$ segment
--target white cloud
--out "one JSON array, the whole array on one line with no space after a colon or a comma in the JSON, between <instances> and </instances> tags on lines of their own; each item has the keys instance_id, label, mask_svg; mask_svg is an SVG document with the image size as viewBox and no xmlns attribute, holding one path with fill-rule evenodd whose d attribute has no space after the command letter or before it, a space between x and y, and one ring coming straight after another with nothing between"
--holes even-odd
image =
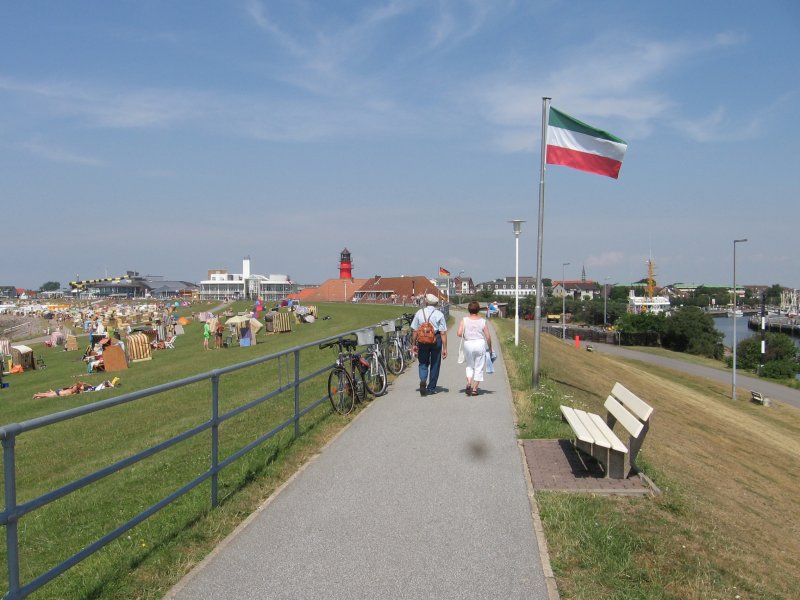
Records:
<instances>
[{"instance_id":1,"label":"white cloud","mask_svg":"<svg viewBox=\"0 0 800 600\"><path fill-rule=\"evenodd\" d=\"M521 76L519 66L489 82L481 81L475 86L473 94L490 121L499 126L495 146L505 150L529 150L536 145L518 143L522 136L530 137L531 125L536 130L541 119L541 98L548 95L558 107L586 119L600 119L624 124L625 131L614 131L624 137L648 135L655 120L668 118L676 103L667 92L658 89L658 79L669 71L679 67L698 54L744 42L746 38L735 34L718 34L707 40L646 41L621 38L615 34L601 35L586 44L571 48L559 61L555 61L550 72L538 78ZM720 115L712 115L703 122L678 124L687 131L695 124L697 136L710 136ZM754 120L745 129L749 134L758 125Z\"/></svg>"},{"instance_id":2,"label":"white cloud","mask_svg":"<svg viewBox=\"0 0 800 600\"><path fill-rule=\"evenodd\" d=\"M23 148L32 154L46 159L55 162L88 166L103 166L106 162L97 158L78 154L64 149L51 144L46 144L37 138L28 141L21 144Z\"/></svg>"},{"instance_id":3,"label":"white cloud","mask_svg":"<svg viewBox=\"0 0 800 600\"><path fill-rule=\"evenodd\" d=\"M617 266L623 264L627 261L626 255L622 252L618 251L609 251L604 253L587 257L584 265L591 268L605 268Z\"/></svg>"}]
</instances>

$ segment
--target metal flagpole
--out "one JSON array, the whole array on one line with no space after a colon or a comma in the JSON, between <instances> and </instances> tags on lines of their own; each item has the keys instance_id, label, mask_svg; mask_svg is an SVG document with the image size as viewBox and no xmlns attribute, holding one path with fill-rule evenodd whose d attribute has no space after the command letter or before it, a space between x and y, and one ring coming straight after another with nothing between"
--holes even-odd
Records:
<instances>
[{"instance_id":1,"label":"metal flagpole","mask_svg":"<svg viewBox=\"0 0 800 600\"><path fill-rule=\"evenodd\" d=\"M538 228L536 271L536 288L533 355L532 384L534 389L538 389L540 382L540 365L541 351L540 347L541 337L541 322L542 318L541 307L543 290L542 279L543 222L544 218L545 184L545 165L547 142L547 116L551 98L543 96L542 101L541 153L539 195Z\"/></svg>"}]
</instances>

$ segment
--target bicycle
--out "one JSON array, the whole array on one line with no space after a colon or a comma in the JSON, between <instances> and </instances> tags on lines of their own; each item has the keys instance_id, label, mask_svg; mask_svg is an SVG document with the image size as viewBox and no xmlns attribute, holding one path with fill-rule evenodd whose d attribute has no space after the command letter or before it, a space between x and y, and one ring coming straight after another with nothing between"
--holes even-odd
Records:
<instances>
[{"instance_id":1,"label":"bicycle","mask_svg":"<svg viewBox=\"0 0 800 600\"><path fill-rule=\"evenodd\" d=\"M320 344L318 348L323 349L338 346L338 352L335 364L329 374L328 381L328 396L334 410L341 415L348 415L353 409L356 402L365 402L367 388L363 372L370 366L361 356L353 352L356 346L356 341L345 338L340 338L329 342Z\"/></svg>"},{"instance_id":2,"label":"bicycle","mask_svg":"<svg viewBox=\"0 0 800 600\"><path fill-rule=\"evenodd\" d=\"M367 345L366 355L367 355L368 370L364 372L364 378L368 390L376 397L385 394L388 386L388 381L386 365L381 349L382 345L382 336L374 336L375 343Z\"/></svg>"},{"instance_id":3,"label":"bicycle","mask_svg":"<svg viewBox=\"0 0 800 600\"><path fill-rule=\"evenodd\" d=\"M387 332L386 343L381 344L382 337L376 335L376 341L380 346L382 356L387 370L392 374L396 376L402 373L405 367L405 362L403 355L402 344L400 340L400 332L402 328L402 324L398 326L396 321L392 321L383 324L384 331Z\"/></svg>"},{"instance_id":4,"label":"bicycle","mask_svg":"<svg viewBox=\"0 0 800 600\"><path fill-rule=\"evenodd\" d=\"M413 321L415 315L412 313L404 313L400 318L409 325L404 334L399 334L403 358L406 366L410 366L414 361L416 357L413 351L412 332L410 326Z\"/></svg>"}]
</instances>

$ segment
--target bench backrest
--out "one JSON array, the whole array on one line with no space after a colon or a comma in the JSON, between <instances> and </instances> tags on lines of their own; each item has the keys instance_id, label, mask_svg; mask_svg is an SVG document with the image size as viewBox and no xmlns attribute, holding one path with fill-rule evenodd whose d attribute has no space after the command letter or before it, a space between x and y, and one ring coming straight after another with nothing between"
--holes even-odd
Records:
<instances>
[{"instance_id":1,"label":"bench backrest","mask_svg":"<svg viewBox=\"0 0 800 600\"><path fill-rule=\"evenodd\" d=\"M612 396L637 418L644 423L648 421L653 412L653 408L640 399L621 384L616 382L612 390Z\"/></svg>"},{"instance_id":2,"label":"bench backrest","mask_svg":"<svg viewBox=\"0 0 800 600\"><path fill-rule=\"evenodd\" d=\"M630 412L616 399L610 395L605 402L604 407L614 418L618 422L625 428L632 437L638 438L644 427L643 423L637 419L635 415Z\"/></svg>"}]
</instances>

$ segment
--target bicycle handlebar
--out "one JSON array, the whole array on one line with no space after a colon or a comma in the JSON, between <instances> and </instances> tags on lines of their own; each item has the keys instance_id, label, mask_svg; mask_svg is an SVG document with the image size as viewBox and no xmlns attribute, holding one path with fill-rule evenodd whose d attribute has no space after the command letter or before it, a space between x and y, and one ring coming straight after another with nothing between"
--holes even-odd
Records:
<instances>
[{"instance_id":1,"label":"bicycle handlebar","mask_svg":"<svg viewBox=\"0 0 800 600\"><path fill-rule=\"evenodd\" d=\"M357 345L357 341L353 339L347 338L338 338L338 339L323 343L319 344L319 349L324 349L332 347L337 346L341 349L355 349Z\"/></svg>"}]
</instances>

